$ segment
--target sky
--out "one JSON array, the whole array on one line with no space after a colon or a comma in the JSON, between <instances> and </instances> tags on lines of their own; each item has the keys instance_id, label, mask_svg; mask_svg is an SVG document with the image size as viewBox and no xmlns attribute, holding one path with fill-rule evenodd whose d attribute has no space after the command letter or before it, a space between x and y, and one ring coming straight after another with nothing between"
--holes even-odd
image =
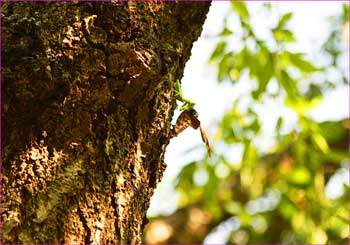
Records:
<instances>
[{"instance_id":1,"label":"sky","mask_svg":"<svg viewBox=\"0 0 350 245\"><path fill-rule=\"evenodd\" d=\"M251 83L234 89L229 83L218 84L215 66L208 65L207 61L217 41L214 37L222 28L224 18L230 11L230 2L214 1L208 14L201 37L194 44L190 60L186 64L182 85L184 97L196 102L196 107L201 123L205 128L211 140L217 128L217 123L225 112L232 107L234 100L244 92ZM292 48L299 52L311 53L311 56L306 56L313 62L320 62L313 50L319 50L321 45L326 39L331 27L327 21L327 16L335 15L341 11L341 2L292 2L272 3L278 5L276 15L264 16L260 9L262 2L251 2L247 4L251 11L252 25L262 32L257 33L262 36L266 35L263 30L267 23L278 20L277 13L284 13L290 11L294 13L293 17L290 21L289 26L298 41ZM166 150L165 160L167 167L162 181L157 187L155 194L152 199L148 215L153 216L159 214L169 214L176 210L178 197L173 188L173 181L183 166L192 161L201 159L206 152L198 130L187 129L177 137L172 139ZM326 96L320 106L311 113L312 117L319 121L341 119L349 116L349 89L339 89ZM270 101L257 110L264 116L263 127L264 135L258 143L261 149L267 151L272 144L271 137L274 133L274 123L267 123L276 120L280 112L287 120L285 126L287 130L295 125L297 118L293 110L286 110L282 111L274 101ZM237 147L228 149L219 145L215 145L215 150L219 153L223 153L232 162L239 162L243 148ZM180 112L176 111L173 119L174 123ZM234 30L235 22L232 18L230 22ZM348 67L348 61L343 64ZM265 18L266 22L260 19Z\"/></svg>"}]
</instances>

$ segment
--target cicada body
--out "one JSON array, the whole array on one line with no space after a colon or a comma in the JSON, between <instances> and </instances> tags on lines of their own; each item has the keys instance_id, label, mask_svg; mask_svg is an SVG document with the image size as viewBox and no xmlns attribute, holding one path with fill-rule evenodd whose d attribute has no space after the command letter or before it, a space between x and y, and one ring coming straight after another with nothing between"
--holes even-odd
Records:
<instances>
[{"instance_id":1,"label":"cicada body","mask_svg":"<svg viewBox=\"0 0 350 245\"><path fill-rule=\"evenodd\" d=\"M209 158L211 154L211 148L210 148L208 139L204 130L202 126L201 128L200 122L198 118L198 114L196 110L192 108L191 109L183 111L179 116L176 122L171 131L171 137L175 137L180 133L190 126L195 129L200 129L202 140L205 144L208 152Z\"/></svg>"},{"instance_id":2,"label":"cicada body","mask_svg":"<svg viewBox=\"0 0 350 245\"><path fill-rule=\"evenodd\" d=\"M200 122L197 117L198 117L198 113L192 108L193 109L183 111L179 116L176 122L176 123L171 131L171 136L174 137L175 137L180 133L190 126L195 129L196 129L200 126Z\"/></svg>"}]
</instances>

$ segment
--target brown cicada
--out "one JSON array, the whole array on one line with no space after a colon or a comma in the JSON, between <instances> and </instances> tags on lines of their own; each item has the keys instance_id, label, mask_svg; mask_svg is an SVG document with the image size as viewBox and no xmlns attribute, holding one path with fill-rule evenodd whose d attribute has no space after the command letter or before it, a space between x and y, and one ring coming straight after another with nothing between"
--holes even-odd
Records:
<instances>
[{"instance_id":1,"label":"brown cicada","mask_svg":"<svg viewBox=\"0 0 350 245\"><path fill-rule=\"evenodd\" d=\"M201 124L198 118L198 114L196 110L192 108L188 110L184 110L179 116L176 122L171 131L171 137L175 137L180 133L190 126L195 129L200 129L202 140L205 143L209 158L211 155L211 150L208 139L205 132L203 128L200 124Z\"/></svg>"}]
</instances>

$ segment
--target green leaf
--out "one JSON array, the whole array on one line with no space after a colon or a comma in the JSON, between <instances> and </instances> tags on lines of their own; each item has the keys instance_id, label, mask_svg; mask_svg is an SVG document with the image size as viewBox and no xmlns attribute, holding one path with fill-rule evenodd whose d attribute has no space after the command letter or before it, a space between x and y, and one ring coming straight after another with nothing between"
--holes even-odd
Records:
<instances>
[{"instance_id":1,"label":"green leaf","mask_svg":"<svg viewBox=\"0 0 350 245\"><path fill-rule=\"evenodd\" d=\"M251 74L255 75L258 81L258 88L254 91L252 93L253 98L257 100L258 99L259 99L261 94L265 92L268 84L273 75L274 71L274 67L273 54L265 47L261 47L261 48L258 53L254 56L252 54L250 63L251 71L250 69Z\"/></svg>"},{"instance_id":2,"label":"green leaf","mask_svg":"<svg viewBox=\"0 0 350 245\"><path fill-rule=\"evenodd\" d=\"M319 71L320 69L316 67L311 63L310 62L303 59L303 54L301 53L293 53L286 51L285 53L287 58L291 63L291 64L297 68L302 72L307 73L316 72L314 71Z\"/></svg>"},{"instance_id":3,"label":"green leaf","mask_svg":"<svg viewBox=\"0 0 350 245\"><path fill-rule=\"evenodd\" d=\"M192 162L188 164L181 170L181 171L177 177L176 184L176 188L185 188L183 189L190 188L194 185L193 178L194 172L196 171L197 167L197 162Z\"/></svg>"},{"instance_id":4,"label":"green leaf","mask_svg":"<svg viewBox=\"0 0 350 245\"><path fill-rule=\"evenodd\" d=\"M270 3L263 3L263 5L267 10L271 10L272 8L272 4Z\"/></svg>"},{"instance_id":5,"label":"green leaf","mask_svg":"<svg viewBox=\"0 0 350 245\"><path fill-rule=\"evenodd\" d=\"M279 117L276 123L276 130L278 133L281 129L283 124L283 118L281 117Z\"/></svg>"},{"instance_id":6,"label":"green leaf","mask_svg":"<svg viewBox=\"0 0 350 245\"><path fill-rule=\"evenodd\" d=\"M322 45L322 49L326 52L330 54L332 57L333 61L332 61L334 65L335 65L337 61L336 61L338 57L341 53L338 47L339 43L339 34L337 30L334 30L328 37L327 41Z\"/></svg>"},{"instance_id":7,"label":"green leaf","mask_svg":"<svg viewBox=\"0 0 350 245\"><path fill-rule=\"evenodd\" d=\"M281 213L284 218L289 219L290 219L295 212L296 209L295 206L292 201L291 202L287 195L283 195L280 202L279 207Z\"/></svg>"},{"instance_id":8,"label":"green leaf","mask_svg":"<svg viewBox=\"0 0 350 245\"><path fill-rule=\"evenodd\" d=\"M251 63L253 62L251 59L251 54L247 47L245 46L234 58L234 68L240 71L244 69L249 67L250 68L252 67Z\"/></svg>"},{"instance_id":9,"label":"green leaf","mask_svg":"<svg viewBox=\"0 0 350 245\"><path fill-rule=\"evenodd\" d=\"M321 150L322 153L326 153L330 150L328 145L327 142L323 136L319 133L314 132L311 136L312 141L319 150Z\"/></svg>"},{"instance_id":10,"label":"green leaf","mask_svg":"<svg viewBox=\"0 0 350 245\"><path fill-rule=\"evenodd\" d=\"M208 180L205 186L204 196L205 202L204 200L205 205L209 208L214 215L221 211L218 208L218 191L219 179L215 174L214 167L206 163L205 168L206 166L206 171L208 174Z\"/></svg>"},{"instance_id":11,"label":"green leaf","mask_svg":"<svg viewBox=\"0 0 350 245\"><path fill-rule=\"evenodd\" d=\"M323 122L319 124L319 130L325 138L328 143L333 144L339 141L339 139L346 138L348 134L349 133L347 128L346 127L347 120L343 120L345 121L336 122L330 121Z\"/></svg>"},{"instance_id":12,"label":"green leaf","mask_svg":"<svg viewBox=\"0 0 350 245\"><path fill-rule=\"evenodd\" d=\"M209 57L209 62L212 62L223 56L227 45L227 42L226 41L222 41L220 42L216 45L215 49L212 53L210 59Z\"/></svg>"},{"instance_id":13,"label":"green leaf","mask_svg":"<svg viewBox=\"0 0 350 245\"><path fill-rule=\"evenodd\" d=\"M217 35L220 37L226 37L232 35L233 33L229 28L225 26L223 30Z\"/></svg>"},{"instance_id":14,"label":"green leaf","mask_svg":"<svg viewBox=\"0 0 350 245\"><path fill-rule=\"evenodd\" d=\"M242 161L247 167L251 168L255 167L257 158L258 157L256 148L255 147L252 143L251 141L247 141L246 143L245 141L245 146L242 158Z\"/></svg>"},{"instance_id":15,"label":"green leaf","mask_svg":"<svg viewBox=\"0 0 350 245\"><path fill-rule=\"evenodd\" d=\"M233 200L226 202L224 208L227 212L233 215L237 215L243 212L244 211L242 206L239 202L231 201Z\"/></svg>"},{"instance_id":16,"label":"green leaf","mask_svg":"<svg viewBox=\"0 0 350 245\"><path fill-rule=\"evenodd\" d=\"M260 123L258 119L255 119L251 124L249 127L256 135L260 130L261 126L260 127Z\"/></svg>"},{"instance_id":17,"label":"green leaf","mask_svg":"<svg viewBox=\"0 0 350 245\"><path fill-rule=\"evenodd\" d=\"M232 52L228 52L230 53L225 54L221 60L218 65L218 80L220 81L222 81L227 77L231 78L230 77L230 72L232 68L233 70L234 64L234 55Z\"/></svg>"},{"instance_id":18,"label":"green leaf","mask_svg":"<svg viewBox=\"0 0 350 245\"><path fill-rule=\"evenodd\" d=\"M316 85L312 83L309 87L308 90L305 95L306 99L310 100L316 98L314 97L322 96L322 91L320 87L321 86Z\"/></svg>"},{"instance_id":19,"label":"green leaf","mask_svg":"<svg viewBox=\"0 0 350 245\"><path fill-rule=\"evenodd\" d=\"M343 160L348 159L349 156L347 155L349 154L346 148L346 151L330 151L324 154L322 154L321 159L321 161L327 162L331 162L337 164L341 164Z\"/></svg>"},{"instance_id":20,"label":"green leaf","mask_svg":"<svg viewBox=\"0 0 350 245\"><path fill-rule=\"evenodd\" d=\"M293 148L293 152L294 158L297 163L305 163L307 155L306 153L308 149L308 146L305 141L302 137L299 137L297 141L294 142Z\"/></svg>"},{"instance_id":21,"label":"green leaf","mask_svg":"<svg viewBox=\"0 0 350 245\"><path fill-rule=\"evenodd\" d=\"M292 12L287 12L289 13L284 14L280 19L279 21L276 29L280 29L284 27L287 22L292 18L293 14Z\"/></svg>"},{"instance_id":22,"label":"green leaf","mask_svg":"<svg viewBox=\"0 0 350 245\"><path fill-rule=\"evenodd\" d=\"M289 182L295 185L300 186L305 186L309 184L311 180L311 175L310 171L306 168L302 166L295 168L292 172L288 177Z\"/></svg>"},{"instance_id":23,"label":"green leaf","mask_svg":"<svg viewBox=\"0 0 350 245\"><path fill-rule=\"evenodd\" d=\"M320 104L322 100L322 96L318 96L311 99L306 99L302 97L298 97L291 99L292 98L287 98L285 102L285 105L291 108L296 111L299 115L305 115L305 114L313 109L314 109Z\"/></svg>"},{"instance_id":24,"label":"green leaf","mask_svg":"<svg viewBox=\"0 0 350 245\"><path fill-rule=\"evenodd\" d=\"M296 41L294 35L290 30L284 29L274 29L273 32L274 37L276 41L276 42L280 43L287 42L294 42Z\"/></svg>"},{"instance_id":25,"label":"green leaf","mask_svg":"<svg viewBox=\"0 0 350 245\"><path fill-rule=\"evenodd\" d=\"M297 81L291 78L288 73L284 70L283 69L280 73L280 74L278 77L278 81L281 86L282 87L283 87L287 94L287 95L291 101L295 101L298 96L298 92L296 84L297 84Z\"/></svg>"},{"instance_id":26,"label":"green leaf","mask_svg":"<svg viewBox=\"0 0 350 245\"><path fill-rule=\"evenodd\" d=\"M343 11L342 15L343 13L342 20L343 18L343 23L349 22L349 4L343 3L342 8L343 6Z\"/></svg>"},{"instance_id":27,"label":"green leaf","mask_svg":"<svg viewBox=\"0 0 350 245\"><path fill-rule=\"evenodd\" d=\"M231 3L233 4L231 5L233 10L237 12L239 14L240 18L244 19L248 19L249 17L249 13L245 3L243 2L239 2L235 1Z\"/></svg>"}]
</instances>

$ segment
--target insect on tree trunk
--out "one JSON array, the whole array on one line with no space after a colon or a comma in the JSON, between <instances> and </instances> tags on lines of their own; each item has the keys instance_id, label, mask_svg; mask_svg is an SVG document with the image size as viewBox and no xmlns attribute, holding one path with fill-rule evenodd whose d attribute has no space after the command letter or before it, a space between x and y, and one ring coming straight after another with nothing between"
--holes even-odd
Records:
<instances>
[{"instance_id":1,"label":"insect on tree trunk","mask_svg":"<svg viewBox=\"0 0 350 245\"><path fill-rule=\"evenodd\" d=\"M152 194L164 171L164 153L170 137L170 123L175 105L173 94L173 81L182 77L185 64L189 57L193 42L199 37L210 3L149 3L12 3L2 3L2 163L3 168L2 183L2 243L140 243L143 227L147 223L146 214Z\"/></svg>"}]
</instances>

